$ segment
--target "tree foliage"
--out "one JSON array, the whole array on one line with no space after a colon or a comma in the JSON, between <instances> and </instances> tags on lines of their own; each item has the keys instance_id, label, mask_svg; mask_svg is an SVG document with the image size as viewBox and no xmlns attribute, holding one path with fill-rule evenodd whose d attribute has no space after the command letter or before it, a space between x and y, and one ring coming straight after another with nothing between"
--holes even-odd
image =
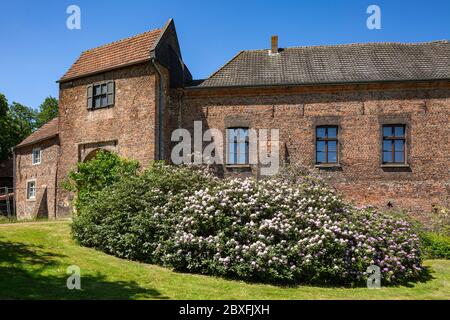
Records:
<instances>
[{"instance_id":1,"label":"tree foliage","mask_svg":"<svg viewBox=\"0 0 450 320\"><path fill-rule=\"evenodd\" d=\"M58 100L52 97L47 97L37 111L17 102L9 104L7 99L4 95L0 93L0 160L6 159L12 155L12 148L16 146L38 128L58 115Z\"/></svg>"},{"instance_id":2,"label":"tree foliage","mask_svg":"<svg viewBox=\"0 0 450 320\"><path fill-rule=\"evenodd\" d=\"M37 113L36 120L36 127L39 128L44 124L48 122L58 116L58 100L55 98L50 96L46 98L45 98L44 102L39 106L39 112Z\"/></svg>"}]
</instances>

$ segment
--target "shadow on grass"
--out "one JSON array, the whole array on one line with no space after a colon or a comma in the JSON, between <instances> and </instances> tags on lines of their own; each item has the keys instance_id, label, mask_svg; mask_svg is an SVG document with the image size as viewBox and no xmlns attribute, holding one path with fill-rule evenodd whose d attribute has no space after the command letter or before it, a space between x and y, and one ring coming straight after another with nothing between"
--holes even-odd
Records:
<instances>
[{"instance_id":1,"label":"shadow on grass","mask_svg":"<svg viewBox=\"0 0 450 320\"><path fill-rule=\"evenodd\" d=\"M10 242L0 239L0 299L132 299L136 297L140 298L167 299L156 290L142 287L134 281L109 281L105 275L99 274L84 274L81 269L81 290L69 290L66 285L67 278L71 275L66 274L66 270L69 265L63 262L67 256L47 251L41 246Z\"/></svg>"},{"instance_id":2,"label":"shadow on grass","mask_svg":"<svg viewBox=\"0 0 450 320\"><path fill-rule=\"evenodd\" d=\"M203 273L197 273L186 270L182 270L172 269L172 271L178 274L189 274L203 276L213 277L220 279L240 282L251 285L259 284L266 285L271 285L276 287L294 289L304 287L311 287L329 289L348 289L367 288L367 283L364 281L357 283L350 284L348 283L337 283L333 280L311 281L307 278L299 279L298 282L285 282L265 281L261 278L255 279L244 279L233 276L210 275ZM411 288L420 283L425 283L430 281L436 279L432 274L434 271L428 266L422 266L422 271L416 278L403 280L395 283L386 284L381 280L382 287L387 288L406 287Z\"/></svg>"}]
</instances>

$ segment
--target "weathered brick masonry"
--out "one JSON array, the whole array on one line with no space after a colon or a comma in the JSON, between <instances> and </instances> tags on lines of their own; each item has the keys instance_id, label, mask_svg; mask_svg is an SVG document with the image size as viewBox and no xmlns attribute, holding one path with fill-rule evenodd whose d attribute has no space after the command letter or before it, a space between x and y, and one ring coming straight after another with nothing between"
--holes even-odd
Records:
<instances>
[{"instance_id":1,"label":"weathered brick masonry","mask_svg":"<svg viewBox=\"0 0 450 320\"><path fill-rule=\"evenodd\" d=\"M155 158L156 104L156 91L158 79L150 64L146 63L89 77L75 80L68 84L61 84L60 99L60 123L59 130L61 145L61 154L58 164L58 176L65 177L69 171L74 169L77 162L82 162L92 152L96 152L99 148L116 152L124 157L139 160L144 166ZM115 107L90 110L86 108L87 95L86 86L92 83L100 82L106 79L115 81ZM57 203L60 216L70 214L69 208L70 195L62 187L62 179L58 183L59 191Z\"/></svg>"},{"instance_id":2,"label":"weathered brick masonry","mask_svg":"<svg viewBox=\"0 0 450 320\"><path fill-rule=\"evenodd\" d=\"M450 82L379 85L315 86L304 88L213 89L187 89L180 104L177 91L172 94L172 110L181 127L192 129L193 121L203 120L204 129L219 128L225 134L225 128L245 123L251 129L271 128L280 130L280 160L320 170L331 176L338 190L359 203L376 205L382 207L395 206L417 211L430 211L433 204L448 205L450 200L450 98ZM381 144L382 124L407 124L407 166L391 167L382 165ZM316 125L339 125L339 165L330 167L317 166L315 156L315 129ZM251 170L256 174L257 168Z\"/></svg>"},{"instance_id":3,"label":"weathered brick masonry","mask_svg":"<svg viewBox=\"0 0 450 320\"><path fill-rule=\"evenodd\" d=\"M15 160L16 170L15 183L16 211L19 217L28 219L39 217L44 217L55 218L57 213L55 205L56 196L57 174L57 163L59 155L59 140L57 136L49 139L15 149ZM27 185L28 181L35 181L36 191L36 197L33 199L27 199ZM41 150L41 160L39 165L32 165L32 150L39 146Z\"/></svg>"}]
</instances>

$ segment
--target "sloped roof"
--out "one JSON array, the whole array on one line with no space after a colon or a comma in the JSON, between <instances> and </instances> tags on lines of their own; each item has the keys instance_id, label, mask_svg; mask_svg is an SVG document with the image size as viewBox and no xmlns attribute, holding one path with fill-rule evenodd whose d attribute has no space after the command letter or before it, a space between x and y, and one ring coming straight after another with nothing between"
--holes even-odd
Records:
<instances>
[{"instance_id":1,"label":"sloped roof","mask_svg":"<svg viewBox=\"0 0 450 320\"><path fill-rule=\"evenodd\" d=\"M339 45L299 47L280 49L278 54L269 54L269 50L260 50L242 51L220 69L205 80L197 85L197 87L222 87L245 86L311 84L365 82L450 79L450 41L435 41L430 42L411 44L399 43L374 43Z\"/></svg>"},{"instance_id":2,"label":"sloped roof","mask_svg":"<svg viewBox=\"0 0 450 320\"><path fill-rule=\"evenodd\" d=\"M149 60L151 51L157 43L163 29L156 29L117 41L95 48L82 52L80 56L77 60L64 75L59 81L65 81L83 76L121 67Z\"/></svg>"},{"instance_id":3,"label":"sloped roof","mask_svg":"<svg viewBox=\"0 0 450 320\"><path fill-rule=\"evenodd\" d=\"M32 144L49 139L58 135L58 122L59 124L58 117L57 117L45 124L40 128L36 131L34 132L25 139L18 145L15 147L18 148Z\"/></svg>"}]
</instances>

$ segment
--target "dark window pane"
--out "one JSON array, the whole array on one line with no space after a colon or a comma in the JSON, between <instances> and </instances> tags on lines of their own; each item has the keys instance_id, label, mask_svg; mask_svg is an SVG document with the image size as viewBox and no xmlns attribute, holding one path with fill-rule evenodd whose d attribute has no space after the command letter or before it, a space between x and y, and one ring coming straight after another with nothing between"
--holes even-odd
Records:
<instances>
[{"instance_id":1,"label":"dark window pane","mask_svg":"<svg viewBox=\"0 0 450 320\"><path fill-rule=\"evenodd\" d=\"M318 127L317 130L317 138L325 138L326 136L326 129L323 127Z\"/></svg>"},{"instance_id":2,"label":"dark window pane","mask_svg":"<svg viewBox=\"0 0 450 320\"><path fill-rule=\"evenodd\" d=\"M107 104L107 97L108 96L104 95L102 96L101 97L101 106L106 106Z\"/></svg>"},{"instance_id":3,"label":"dark window pane","mask_svg":"<svg viewBox=\"0 0 450 320\"><path fill-rule=\"evenodd\" d=\"M317 153L316 157L317 159L317 163L325 163L326 161L326 154L323 152L317 152L316 155Z\"/></svg>"},{"instance_id":4,"label":"dark window pane","mask_svg":"<svg viewBox=\"0 0 450 320\"><path fill-rule=\"evenodd\" d=\"M383 162L388 163L392 162L393 158L392 160L392 152L383 152Z\"/></svg>"},{"instance_id":5,"label":"dark window pane","mask_svg":"<svg viewBox=\"0 0 450 320\"><path fill-rule=\"evenodd\" d=\"M102 97L98 96L96 97L95 98L95 107L100 107L101 105L101 98Z\"/></svg>"},{"instance_id":6,"label":"dark window pane","mask_svg":"<svg viewBox=\"0 0 450 320\"><path fill-rule=\"evenodd\" d=\"M404 148L404 141L402 140L395 140L394 144L395 146L395 151L399 151L403 152Z\"/></svg>"},{"instance_id":7,"label":"dark window pane","mask_svg":"<svg viewBox=\"0 0 450 320\"><path fill-rule=\"evenodd\" d=\"M335 127L329 127L328 130L328 138L337 138L337 128Z\"/></svg>"},{"instance_id":8,"label":"dark window pane","mask_svg":"<svg viewBox=\"0 0 450 320\"><path fill-rule=\"evenodd\" d=\"M399 126L395 127L395 136L398 137L403 137L404 135L404 127L402 126Z\"/></svg>"},{"instance_id":9,"label":"dark window pane","mask_svg":"<svg viewBox=\"0 0 450 320\"><path fill-rule=\"evenodd\" d=\"M100 87L102 87L102 94L106 94L107 92L107 84L104 84Z\"/></svg>"},{"instance_id":10,"label":"dark window pane","mask_svg":"<svg viewBox=\"0 0 450 320\"><path fill-rule=\"evenodd\" d=\"M392 141L390 140L384 140L383 143L383 151L386 152L392 151Z\"/></svg>"},{"instance_id":11,"label":"dark window pane","mask_svg":"<svg viewBox=\"0 0 450 320\"><path fill-rule=\"evenodd\" d=\"M392 136L392 127L385 126L383 129L383 135L384 137L388 137Z\"/></svg>"},{"instance_id":12,"label":"dark window pane","mask_svg":"<svg viewBox=\"0 0 450 320\"><path fill-rule=\"evenodd\" d=\"M403 163L404 161L404 153L402 152L395 152L395 162L399 162Z\"/></svg>"},{"instance_id":13,"label":"dark window pane","mask_svg":"<svg viewBox=\"0 0 450 320\"><path fill-rule=\"evenodd\" d=\"M336 163L337 161L337 153L335 152L328 152L328 162L331 163Z\"/></svg>"},{"instance_id":14,"label":"dark window pane","mask_svg":"<svg viewBox=\"0 0 450 320\"><path fill-rule=\"evenodd\" d=\"M320 152L325 152L326 146L326 142L324 141L317 141L317 151Z\"/></svg>"},{"instance_id":15,"label":"dark window pane","mask_svg":"<svg viewBox=\"0 0 450 320\"><path fill-rule=\"evenodd\" d=\"M329 151L333 151L333 152L337 151L337 141L329 141L328 144L328 149Z\"/></svg>"},{"instance_id":16,"label":"dark window pane","mask_svg":"<svg viewBox=\"0 0 450 320\"><path fill-rule=\"evenodd\" d=\"M101 87L100 85L96 85L95 87L94 85L94 95L98 95L101 94Z\"/></svg>"}]
</instances>

